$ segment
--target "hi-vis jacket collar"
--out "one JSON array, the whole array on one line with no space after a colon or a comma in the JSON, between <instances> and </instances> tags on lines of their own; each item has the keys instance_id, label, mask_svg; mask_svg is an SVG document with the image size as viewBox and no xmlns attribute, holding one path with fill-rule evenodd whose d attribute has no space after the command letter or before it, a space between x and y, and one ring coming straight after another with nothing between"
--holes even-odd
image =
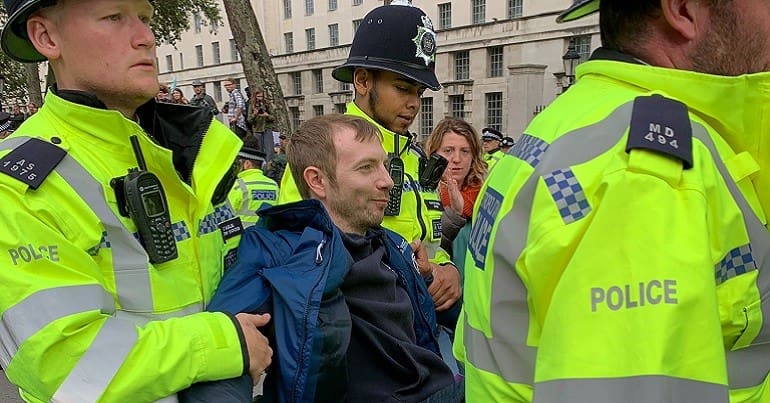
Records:
<instances>
[{"instance_id":1,"label":"hi-vis jacket collar","mask_svg":"<svg viewBox=\"0 0 770 403\"><path fill-rule=\"evenodd\" d=\"M760 167L760 171L753 181L766 215L770 213L770 146L770 121L766 120L767 109L766 105L770 105L770 72L752 74L730 77L713 75L681 70L606 60L590 60L577 67L578 86L581 80L589 81L595 79L619 81L630 87L646 89L684 102L695 119L702 117L709 126L713 127L736 153L748 152Z\"/></svg>"}]
</instances>

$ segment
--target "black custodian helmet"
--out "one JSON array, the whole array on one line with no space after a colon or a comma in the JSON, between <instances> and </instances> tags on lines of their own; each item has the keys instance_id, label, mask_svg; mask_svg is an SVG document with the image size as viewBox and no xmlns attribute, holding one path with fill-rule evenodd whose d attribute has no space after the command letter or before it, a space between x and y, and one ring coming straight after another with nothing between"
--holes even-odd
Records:
<instances>
[{"instance_id":1,"label":"black custodian helmet","mask_svg":"<svg viewBox=\"0 0 770 403\"><path fill-rule=\"evenodd\" d=\"M4 53L16 61L28 63L44 61L45 57L38 52L30 42L27 34L26 21L30 14L41 8L51 6L55 4L56 0L4 0L5 9L9 17L2 31L0 39Z\"/></svg>"},{"instance_id":2,"label":"black custodian helmet","mask_svg":"<svg viewBox=\"0 0 770 403\"><path fill-rule=\"evenodd\" d=\"M407 77L435 91L442 88L435 74L436 38L432 22L424 12L403 0L395 0L390 5L380 6L369 12L362 21L355 34L347 61L333 70L332 76L339 81L352 83L354 68L365 68L390 71Z\"/></svg>"}]
</instances>

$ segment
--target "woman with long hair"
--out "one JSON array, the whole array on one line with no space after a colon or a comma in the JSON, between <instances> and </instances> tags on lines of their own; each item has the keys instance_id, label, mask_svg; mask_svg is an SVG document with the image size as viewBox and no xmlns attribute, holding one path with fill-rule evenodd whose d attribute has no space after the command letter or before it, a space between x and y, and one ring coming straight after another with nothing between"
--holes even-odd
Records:
<instances>
[{"instance_id":1,"label":"woman with long hair","mask_svg":"<svg viewBox=\"0 0 770 403\"><path fill-rule=\"evenodd\" d=\"M426 142L426 150L429 156L436 152L447 160L448 164L438 188L444 210L442 217L442 238L441 247L452 255L452 243L460 230L469 222L479 191L487 173L487 163L483 160L481 143L477 131L468 123L460 119L448 117L440 121L435 127Z\"/></svg>"},{"instance_id":2,"label":"woman with long hair","mask_svg":"<svg viewBox=\"0 0 770 403\"><path fill-rule=\"evenodd\" d=\"M189 102L185 97L181 89L179 88L174 88L173 92L172 90L171 102L177 104L185 104L185 105L189 104Z\"/></svg>"}]
</instances>

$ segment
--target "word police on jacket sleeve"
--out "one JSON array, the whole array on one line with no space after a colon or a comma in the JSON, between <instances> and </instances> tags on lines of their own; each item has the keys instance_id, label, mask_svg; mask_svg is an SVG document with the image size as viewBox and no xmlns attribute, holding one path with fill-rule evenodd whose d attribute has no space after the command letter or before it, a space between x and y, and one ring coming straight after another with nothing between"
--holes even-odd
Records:
<instances>
[{"instance_id":1,"label":"word police on jacket sleeve","mask_svg":"<svg viewBox=\"0 0 770 403\"><path fill-rule=\"evenodd\" d=\"M58 245L41 245L37 246L30 244L22 245L8 250L8 252L12 261L13 265L17 265L21 262L25 262L28 263L35 260L47 259L54 262L58 262L59 258Z\"/></svg>"},{"instance_id":2,"label":"word police on jacket sleeve","mask_svg":"<svg viewBox=\"0 0 770 403\"><path fill-rule=\"evenodd\" d=\"M605 306L612 311L642 307L646 305L671 304L677 304L677 280L659 280L655 279L648 282L640 282L636 284L628 284L621 286L611 286L606 288L598 287L592 287L590 291L591 308L592 312L596 312L601 306Z\"/></svg>"}]
</instances>

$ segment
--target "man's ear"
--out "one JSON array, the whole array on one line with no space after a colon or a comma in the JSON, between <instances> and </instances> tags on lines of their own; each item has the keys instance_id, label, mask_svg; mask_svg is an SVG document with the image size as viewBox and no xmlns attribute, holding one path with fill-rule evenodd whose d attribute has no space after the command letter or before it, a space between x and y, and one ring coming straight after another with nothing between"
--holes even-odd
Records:
<instances>
[{"instance_id":1,"label":"man's ear","mask_svg":"<svg viewBox=\"0 0 770 403\"><path fill-rule=\"evenodd\" d=\"M695 40L709 29L709 25L711 8L708 1L696 0L661 0L661 7L664 18L671 29L679 34L681 38L687 41Z\"/></svg>"},{"instance_id":2,"label":"man's ear","mask_svg":"<svg viewBox=\"0 0 770 403\"><path fill-rule=\"evenodd\" d=\"M353 75L353 83L355 88L356 94L359 94L363 96L366 96L370 90L373 84L373 77L370 71L366 69L362 68L355 68Z\"/></svg>"},{"instance_id":3,"label":"man's ear","mask_svg":"<svg viewBox=\"0 0 770 403\"><path fill-rule=\"evenodd\" d=\"M318 168L314 166L308 166L303 172L303 179L307 184L312 195L310 195L318 198L323 201L326 197L326 188L328 185L328 180L322 171Z\"/></svg>"},{"instance_id":4,"label":"man's ear","mask_svg":"<svg viewBox=\"0 0 770 403\"><path fill-rule=\"evenodd\" d=\"M38 13L29 17L27 21L27 31L30 41L37 50L39 52L49 60L54 60L59 58L61 53L56 32L56 26L52 20L44 17Z\"/></svg>"}]
</instances>

